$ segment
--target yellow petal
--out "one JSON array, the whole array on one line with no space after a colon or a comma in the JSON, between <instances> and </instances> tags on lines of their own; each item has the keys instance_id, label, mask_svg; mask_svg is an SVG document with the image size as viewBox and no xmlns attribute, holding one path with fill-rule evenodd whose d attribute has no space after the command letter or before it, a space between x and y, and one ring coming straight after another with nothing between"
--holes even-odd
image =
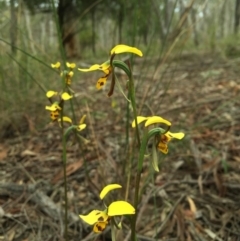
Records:
<instances>
[{"instance_id":1,"label":"yellow petal","mask_svg":"<svg viewBox=\"0 0 240 241\"><path fill-rule=\"evenodd\" d=\"M66 92L64 92L61 96L62 99L64 100L68 100L72 98L73 96L70 95Z\"/></svg>"},{"instance_id":2,"label":"yellow petal","mask_svg":"<svg viewBox=\"0 0 240 241\"><path fill-rule=\"evenodd\" d=\"M176 133L168 132L167 133L170 137L178 139L182 139L185 135L185 134L181 132L180 133Z\"/></svg>"},{"instance_id":3,"label":"yellow petal","mask_svg":"<svg viewBox=\"0 0 240 241\"><path fill-rule=\"evenodd\" d=\"M159 151L160 151L165 154L169 153L168 152L168 147L166 143L160 142L157 147Z\"/></svg>"},{"instance_id":4,"label":"yellow petal","mask_svg":"<svg viewBox=\"0 0 240 241\"><path fill-rule=\"evenodd\" d=\"M74 63L70 63L68 62L66 63L67 67L72 69L76 67L76 64Z\"/></svg>"},{"instance_id":5,"label":"yellow petal","mask_svg":"<svg viewBox=\"0 0 240 241\"><path fill-rule=\"evenodd\" d=\"M74 74L73 70L72 72L71 70L67 75L68 77L72 77Z\"/></svg>"},{"instance_id":6,"label":"yellow petal","mask_svg":"<svg viewBox=\"0 0 240 241\"><path fill-rule=\"evenodd\" d=\"M86 128L86 124L81 124L77 126L77 130L80 131Z\"/></svg>"},{"instance_id":7,"label":"yellow petal","mask_svg":"<svg viewBox=\"0 0 240 241\"><path fill-rule=\"evenodd\" d=\"M111 62L107 61L105 62L99 66L99 70L101 70L105 72L106 74L107 69L109 72L110 67L110 63Z\"/></svg>"},{"instance_id":8,"label":"yellow petal","mask_svg":"<svg viewBox=\"0 0 240 241\"><path fill-rule=\"evenodd\" d=\"M104 231L104 230L106 227L108 223L107 221L105 222L98 222L94 225L93 230L95 233L99 233L103 231Z\"/></svg>"},{"instance_id":9,"label":"yellow petal","mask_svg":"<svg viewBox=\"0 0 240 241\"><path fill-rule=\"evenodd\" d=\"M56 101L55 103L54 103L50 106L45 106L45 109L51 111L61 110L61 108Z\"/></svg>"},{"instance_id":10,"label":"yellow petal","mask_svg":"<svg viewBox=\"0 0 240 241\"><path fill-rule=\"evenodd\" d=\"M83 115L82 118L81 118L79 123L80 125L84 123L86 118L86 115Z\"/></svg>"},{"instance_id":11,"label":"yellow petal","mask_svg":"<svg viewBox=\"0 0 240 241\"><path fill-rule=\"evenodd\" d=\"M125 214L135 214L135 208L129 203L125 201L116 201L114 202L113 202L109 205L108 210L108 216L127 215Z\"/></svg>"},{"instance_id":12,"label":"yellow petal","mask_svg":"<svg viewBox=\"0 0 240 241\"><path fill-rule=\"evenodd\" d=\"M63 121L66 122L72 123L72 122L71 118L67 117L68 116L63 116ZM61 122L61 119L60 120Z\"/></svg>"},{"instance_id":13,"label":"yellow petal","mask_svg":"<svg viewBox=\"0 0 240 241\"><path fill-rule=\"evenodd\" d=\"M145 124L145 128L146 127L153 124L157 123L161 123L165 124L169 126L171 126L171 124L168 120L161 118L163 117L157 116L151 116L153 117L149 117Z\"/></svg>"},{"instance_id":14,"label":"yellow petal","mask_svg":"<svg viewBox=\"0 0 240 241\"><path fill-rule=\"evenodd\" d=\"M148 117L138 116L137 117L137 123L139 124L144 121L148 119ZM132 125L133 128L137 127L136 126L135 120L133 120Z\"/></svg>"},{"instance_id":15,"label":"yellow petal","mask_svg":"<svg viewBox=\"0 0 240 241\"><path fill-rule=\"evenodd\" d=\"M137 48L125 45L118 45L114 47L111 51L111 55L115 54L119 54L128 52L129 53L133 53L139 56L143 56L142 52L140 51L142 50L137 49Z\"/></svg>"},{"instance_id":16,"label":"yellow petal","mask_svg":"<svg viewBox=\"0 0 240 241\"><path fill-rule=\"evenodd\" d=\"M56 107L50 106L45 106L45 109L51 111L56 111L58 109Z\"/></svg>"},{"instance_id":17,"label":"yellow petal","mask_svg":"<svg viewBox=\"0 0 240 241\"><path fill-rule=\"evenodd\" d=\"M104 77L102 77L97 81L96 88L99 90L100 89L106 84L107 78L105 75Z\"/></svg>"},{"instance_id":18,"label":"yellow petal","mask_svg":"<svg viewBox=\"0 0 240 241\"><path fill-rule=\"evenodd\" d=\"M47 98L49 98L54 97L52 96L59 94L57 92L53 91L48 91L46 94Z\"/></svg>"},{"instance_id":19,"label":"yellow petal","mask_svg":"<svg viewBox=\"0 0 240 241\"><path fill-rule=\"evenodd\" d=\"M107 195L109 191L120 188L122 188L122 186L118 184L110 184L106 186L105 186L101 192L100 195L100 199L102 199Z\"/></svg>"},{"instance_id":20,"label":"yellow petal","mask_svg":"<svg viewBox=\"0 0 240 241\"><path fill-rule=\"evenodd\" d=\"M57 64L51 64L51 67L54 68L60 68L61 65L60 62L55 63Z\"/></svg>"},{"instance_id":21,"label":"yellow petal","mask_svg":"<svg viewBox=\"0 0 240 241\"><path fill-rule=\"evenodd\" d=\"M57 120L57 119L59 116L59 110L55 110L57 111L51 111L50 116L50 117L53 121Z\"/></svg>"},{"instance_id":22,"label":"yellow petal","mask_svg":"<svg viewBox=\"0 0 240 241\"><path fill-rule=\"evenodd\" d=\"M110 66L109 61L104 62L103 64L99 65L100 64L95 64L86 69L78 68L79 71L86 72L98 70L102 70L103 71L107 74L107 72L106 72L109 68Z\"/></svg>"},{"instance_id":23,"label":"yellow petal","mask_svg":"<svg viewBox=\"0 0 240 241\"><path fill-rule=\"evenodd\" d=\"M96 224L94 223L101 221L99 222L104 222L108 219L108 215L104 212L99 210L95 210L91 211L88 215L79 215L79 216L82 220L90 225Z\"/></svg>"}]
</instances>

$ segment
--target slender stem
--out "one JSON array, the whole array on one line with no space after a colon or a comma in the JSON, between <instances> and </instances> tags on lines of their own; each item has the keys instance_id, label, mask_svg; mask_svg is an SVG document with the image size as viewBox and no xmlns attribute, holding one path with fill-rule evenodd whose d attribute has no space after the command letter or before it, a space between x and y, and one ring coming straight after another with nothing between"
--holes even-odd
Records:
<instances>
[{"instance_id":1,"label":"slender stem","mask_svg":"<svg viewBox=\"0 0 240 241\"><path fill-rule=\"evenodd\" d=\"M131 240L134 241L135 241L136 237L136 228L137 212L138 200L139 188L141 176L141 171L139 168L139 160L138 162L138 167L136 179L135 188L134 201L134 205L136 212L131 221ZM132 105L134 118L136 126L136 134L138 146L139 148L141 145L141 143L139 131L137 120L137 114L135 98L135 90L134 83L131 70L130 63L128 63L129 68L130 72L129 79L129 87L131 102Z\"/></svg>"},{"instance_id":2,"label":"slender stem","mask_svg":"<svg viewBox=\"0 0 240 241\"><path fill-rule=\"evenodd\" d=\"M131 224L131 241L135 241L136 239L136 229L137 213L137 208L139 200L139 189L141 177L143 163L144 157L145 152L148 140L148 134L147 130L146 130L141 144L139 156L137 171L137 174L135 182L135 188L134 201L134 205L136 212L136 214L133 216Z\"/></svg>"},{"instance_id":3,"label":"slender stem","mask_svg":"<svg viewBox=\"0 0 240 241\"><path fill-rule=\"evenodd\" d=\"M64 180L64 193L65 209L65 240L68 241L68 205L67 188L67 180L66 167L67 163L66 150L66 136L63 136L63 164Z\"/></svg>"},{"instance_id":4,"label":"slender stem","mask_svg":"<svg viewBox=\"0 0 240 241\"><path fill-rule=\"evenodd\" d=\"M64 133L63 120L63 109L62 107L61 114L61 126L62 144L63 149L62 154L63 167L64 179L64 192L65 210L65 216L64 220L65 226L65 232L64 237L65 235L65 240L68 241L68 205L67 188L67 176L66 172L67 158L67 149L66 144L67 140L67 135L68 134Z\"/></svg>"},{"instance_id":5,"label":"slender stem","mask_svg":"<svg viewBox=\"0 0 240 241\"><path fill-rule=\"evenodd\" d=\"M137 120L137 112L136 107L135 94L135 90L134 83L132 75L132 70L131 72L130 70L129 83L130 95L131 99L131 103L132 105L134 118L136 126L136 133L138 145L140 147L141 144L139 130ZM131 70L130 65L129 63L129 69Z\"/></svg>"}]
</instances>

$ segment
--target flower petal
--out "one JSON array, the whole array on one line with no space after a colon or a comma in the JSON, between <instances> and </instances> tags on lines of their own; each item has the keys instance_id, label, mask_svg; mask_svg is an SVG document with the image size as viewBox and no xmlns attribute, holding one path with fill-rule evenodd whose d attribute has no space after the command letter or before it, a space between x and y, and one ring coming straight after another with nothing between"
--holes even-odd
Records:
<instances>
[{"instance_id":1,"label":"flower petal","mask_svg":"<svg viewBox=\"0 0 240 241\"><path fill-rule=\"evenodd\" d=\"M168 152L168 147L166 143L160 142L159 141L158 147L157 145L158 150L165 154L169 153Z\"/></svg>"},{"instance_id":2,"label":"flower petal","mask_svg":"<svg viewBox=\"0 0 240 241\"><path fill-rule=\"evenodd\" d=\"M66 63L67 67L72 69L76 67L76 64L74 63L70 63L68 62Z\"/></svg>"},{"instance_id":3,"label":"flower petal","mask_svg":"<svg viewBox=\"0 0 240 241\"><path fill-rule=\"evenodd\" d=\"M79 216L82 220L90 225L92 225L96 223L97 222L106 222L107 218L108 220L108 215L103 211L98 210L94 210L92 211L87 215L79 215Z\"/></svg>"},{"instance_id":4,"label":"flower petal","mask_svg":"<svg viewBox=\"0 0 240 241\"><path fill-rule=\"evenodd\" d=\"M144 121L148 119L148 117L138 116L137 117L137 123L139 124ZM137 127L136 126L135 120L133 120L132 125L133 128Z\"/></svg>"},{"instance_id":5,"label":"flower petal","mask_svg":"<svg viewBox=\"0 0 240 241\"><path fill-rule=\"evenodd\" d=\"M168 134L171 138L175 138L180 140L181 139L185 136L185 134L181 132L177 133L173 133L169 131L170 132L165 133Z\"/></svg>"},{"instance_id":6,"label":"flower petal","mask_svg":"<svg viewBox=\"0 0 240 241\"><path fill-rule=\"evenodd\" d=\"M102 88L106 83L108 75L105 76L100 78L97 82L96 87L98 90Z\"/></svg>"},{"instance_id":7,"label":"flower petal","mask_svg":"<svg viewBox=\"0 0 240 241\"><path fill-rule=\"evenodd\" d=\"M45 109L51 111L61 110L61 108L56 101L55 103L54 103L50 106L45 106Z\"/></svg>"},{"instance_id":8,"label":"flower petal","mask_svg":"<svg viewBox=\"0 0 240 241\"><path fill-rule=\"evenodd\" d=\"M64 100L68 100L72 98L73 96L70 95L66 92L64 92L61 96L62 99Z\"/></svg>"},{"instance_id":9,"label":"flower petal","mask_svg":"<svg viewBox=\"0 0 240 241\"><path fill-rule=\"evenodd\" d=\"M129 214L135 214L135 208L129 203L125 201L117 201L113 202L109 205L108 210L108 214L109 216L113 216Z\"/></svg>"},{"instance_id":10,"label":"flower petal","mask_svg":"<svg viewBox=\"0 0 240 241\"><path fill-rule=\"evenodd\" d=\"M59 93L55 91L51 91L51 90L46 93L47 98L49 98L53 97L53 96L58 94Z\"/></svg>"},{"instance_id":11,"label":"flower petal","mask_svg":"<svg viewBox=\"0 0 240 241\"><path fill-rule=\"evenodd\" d=\"M60 115L59 110L54 110L56 111L51 111L50 116L50 117L53 121L57 120L57 119L59 116Z\"/></svg>"},{"instance_id":12,"label":"flower petal","mask_svg":"<svg viewBox=\"0 0 240 241\"><path fill-rule=\"evenodd\" d=\"M54 68L60 68L61 65L60 62L58 62L54 64L51 64L51 67Z\"/></svg>"},{"instance_id":13,"label":"flower petal","mask_svg":"<svg viewBox=\"0 0 240 241\"><path fill-rule=\"evenodd\" d=\"M86 118L86 114L81 117L83 118L81 118L79 123L80 125L84 123Z\"/></svg>"},{"instance_id":14,"label":"flower petal","mask_svg":"<svg viewBox=\"0 0 240 241\"><path fill-rule=\"evenodd\" d=\"M112 190L120 188L122 188L122 186L118 184L110 184L106 186L105 186L101 192L99 196L100 196L100 199L103 199L108 193L109 192Z\"/></svg>"},{"instance_id":15,"label":"flower petal","mask_svg":"<svg viewBox=\"0 0 240 241\"><path fill-rule=\"evenodd\" d=\"M143 56L142 52L140 51L142 50L137 49L137 48L125 45L118 45L114 47L111 51L111 55L115 54L119 54L127 52L132 53L133 53L139 56Z\"/></svg>"},{"instance_id":16,"label":"flower petal","mask_svg":"<svg viewBox=\"0 0 240 241\"><path fill-rule=\"evenodd\" d=\"M86 128L86 124L81 124L77 126L77 131L80 131Z\"/></svg>"},{"instance_id":17,"label":"flower petal","mask_svg":"<svg viewBox=\"0 0 240 241\"><path fill-rule=\"evenodd\" d=\"M63 121L65 122L72 123L72 122L71 118L67 117L68 116L63 116ZM60 119L59 119L60 121L62 120Z\"/></svg>"},{"instance_id":18,"label":"flower petal","mask_svg":"<svg viewBox=\"0 0 240 241\"><path fill-rule=\"evenodd\" d=\"M100 65L99 69L105 72L109 70L109 72L111 68L110 63L111 62L108 61L104 62L104 63Z\"/></svg>"},{"instance_id":19,"label":"flower petal","mask_svg":"<svg viewBox=\"0 0 240 241\"><path fill-rule=\"evenodd\" d=\"M168 121L168 120L161 118L163 117L157 116L151 116L153 117L149 117L145 124L145 128L146 127L153 124L158 123L162 123L168 125L166 126L171 126L171 122Z\"/></svg>"},{"instance_id":20,"label":"flower petal","mask_svg":"<svg viewBox=\"0 0 240 241\"><path fill-rule=\"evenodd\" d=\"M73 70L72 72L71 70L67 75L67 77L72 77L74 74Z\"/></svg>"},{"instance_id":21,"label":"flower petal","mask_svg":"<svg viewBox=\"0 0 240 241\"><path fill-rule=\"evenodd\" d=\"M104 231L104 230L106 227L108 223L108 221L104 222L99 222L95 223L94 228L93 226L93 231L96 233L100 233L100 232Z\"/></svg>"},{"instance_id":22,"label":"flower petal","mask_svg":"<svg viewBox=\"0 0 240 241\"><path fill-rule=\"evenodd\" d=\"M97 70L98 70L100 65L96 64L94 65L93 65L86 69L78 68L79 71L86 72Z\"/></svg>"}]
</instances>

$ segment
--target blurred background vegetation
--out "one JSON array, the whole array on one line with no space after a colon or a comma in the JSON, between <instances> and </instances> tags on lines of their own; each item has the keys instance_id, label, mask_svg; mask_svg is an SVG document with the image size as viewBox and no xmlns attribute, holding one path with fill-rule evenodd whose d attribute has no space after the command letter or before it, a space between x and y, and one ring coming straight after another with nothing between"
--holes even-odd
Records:
<instances>
[{"instance_id":1,"label":"blurred background vegetation","mask_svg":"<svg viewBox=\"0 0 240 241\"><path fill-rule=\"evenodd\" d=\"M180 142L172 142L169 147L169 154L163 157L159 166L161 172L154 174L147 161L143 171L144 180L143 189L148 186L148 191L163 187L154 201L149 199L150 207L154 202L154 208L142 212L141 224L138 233L155 237L163 237L169 232L172 236L179 237L175 232L188 232L187 226L181 226L184 221L190 230L196 223L196 230L188 240L203 240L196 235L200 233L199 223L213 232L218 232L220 228L224 238L219 240L228 240L232 234L239 240L239 214L240 140L239 135L240 52L239 38L240 10L240 0L0 0L0 140L0 160L4 157L5 161L0 162L0 176L5 183L27 183L41 179L51 181L55 194L56 184L61 188L61 144L57 124L55 130L50 123L49 113L44 110L49 103L44 93L48 90L61 90L61 79L56 71L51 68L51 63L75 62L77 66L84 68L96 63L100 64L108 58L110 49L117 44L125 44L139 48L144 54L143 58L134 57L133 75L136 86L136 98L138 113L145 116L160 115L172 122L171 132L183 131L187 136ZM75 92L74 105L78 118L87 113L87 127L84 133L90 142L83 151L73 145L69 146L69 185L73 190L71 205L77 214L86 212L85 207L92 208L98 199L98 192L106 184L120 180L123 184L127 174L123 172L125 167L122 163L128 161L131 155L124 149L128 144L126 139L131 137L129 115L126 98L117 90L111 98L107 97L108 87L98 92L95 86L100 73L82 73L75 70L71 87ZM42 224L50 223L52 232L46 227L46 236L53 235L52 239L42 238L42 240L58 240L60 225L52 226L52 219L46 221L45 217L38 223L39 212L29 221L22 213L27 201L20 202L19 214L15 207L17 202L6 200L11 204L19 217L11 223L37 223L41 230ZM181 194L190 195L196 201L198 209L203 210L203 222L195 220L188 226L192 214L185 207L189 206ZM123 91L127 92L125 76L117 72ZM82 166L83 159L88 161L85 169L89 171L91 178L85 177ZM20 238L10 240L27 240L27 233L24 229ZM62 205L61 192L54 200ZM81 240L79 233L74 231L75 240ZM208 232L209 240L218 239ZM167 215L174 221L169 226ZM121 55L116 57L127 59L128 55ZM1 147L5 141L10 148ZM156 229L157 235L148 234ZM164 225L171 230L164 231ZM0 234L7 231L1 228ZM7 221L5 227L11 227ZM170 240L187 240L178 238ZM88 236L83 232L82 237ZM77 218L78 225L82 225Z\"/></svg>"},{"instance_id":2,"label":"blurred background vegetation","mask_svg":"<svg viewBox=\"0 0 240 241\"><path fill-rule=\"evenodd\" d=\"M143 50L145 57L151 58L156 57L153 68L157 69L162 59L167 60L170 55L176 57L180 54L187 53L216 53L224 57L236 57L240 56L239 38L240 0L231 1L223 0L208 1L198 0L151 0L145 1L127 0L16 0L0 0L0 66L1 96L2 100L0 106L0 125L5 127L15 122L19 123L19 114L21 120L23 112L33 118L35 123L41 123L42 102L46 99L38 85L41 84L46 89L53 88L56 76L55 72L48 68L49 64L61 59L61 43L69 61L88 64L99 62L108 56L108 52L115 44L122 43L136 46Z\"/></svg>"}]
</instances>

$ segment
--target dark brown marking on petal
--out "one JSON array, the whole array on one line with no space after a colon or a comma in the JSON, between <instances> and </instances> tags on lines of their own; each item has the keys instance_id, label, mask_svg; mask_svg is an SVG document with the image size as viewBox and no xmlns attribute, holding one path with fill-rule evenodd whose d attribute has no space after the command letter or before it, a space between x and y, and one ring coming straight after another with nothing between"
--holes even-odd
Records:
<instances>
[{"instance_id":1,"label":"dark brown marking on petal","mask_svg":"<svg viewBox=\"0 0 240 241\"><path fill-rule=\"evenodd\" d=\"M99 231L103 231L102 227L101 226L97 224L96 226L98 230Z\"/></svg>"},{"instance_id":2,"label":"dark brown marking on petal","mask_svg":"<svg viewBox=\"0 0 240 241\"><path fill-rule=\"evenodd\" d=\"M104 219L102 216L98 218L98 221L102 221L103 223Z\"/></svg>"}]
</instances>

